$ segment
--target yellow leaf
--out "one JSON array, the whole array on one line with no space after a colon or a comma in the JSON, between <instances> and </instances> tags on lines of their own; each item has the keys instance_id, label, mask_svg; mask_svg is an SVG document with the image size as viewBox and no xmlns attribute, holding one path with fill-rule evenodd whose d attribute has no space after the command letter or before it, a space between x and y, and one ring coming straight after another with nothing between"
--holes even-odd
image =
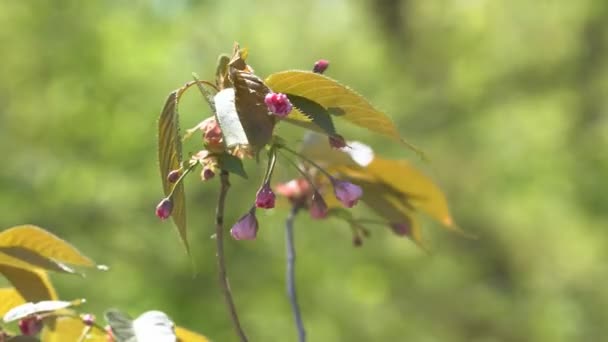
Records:
<instances>
[{"instance_id":1,"label":"yellow leaf","mask_svg":"<svg viewBox=\"0 0 608 342\"><path fill-rule=\"evenodd\" d=\"M204 336L184 328L177 326L175 328L175 332L178 338L178 342L209 342L209 340Z\"/></svg>"},{"instance_id":2,"label":"yellow leaf","mask_svg":"<svg viewBox=\"0 0 608 342\"><path fill-rule=\"evenodd\" d=\"M50 317L45 321L45 325L41 335L41 341L50 342L79 341L79 339L87 327L79 317L63 316L53 316L55 317ZM82 341L90 342L105 342L107 341L105 332L93 325L87 335L87 338Z\"/></svg>"},{"instance_id":3,"label":"yellow leaf","mask_svg":"<svg viewBox=\"0 0 608 342\"><path fill-rule=\"evenodd\" d=\"M179 121L177 109L178 100L181 95L188 88L185 86L172 92L167 99L158 121L158 151L159 165L164 194L168 196L171 192L174 185L167 180L168 175L172 170L179 169L182 159L182 150L181 139L179 131ZM183 183L178 183L172 197L173 207L171 216L181 240L188 254L189 254L189 246L187 234L186 219L185 194Z\"/></svg>"},{"instance_id":4,"label":"yellow leaf","mask_svg":"<svg viewBox=\"0 0 608 342\"><path fill-rule=\"evenodd\" d=\"M344 119L354 124L403 143L420 155L424 154L421 150L404 140L399 133L393 121L383 113L377 110L363 97L351 89L326 76L308 71L289 70L272 74L266 79L265 83L272 91L301 96L318 103L325 108L333 115ZM299 125L303 126L308 125L300 121ZM315 126L310 122L308 126Z\"/></svg>"},{"instance_id":5,"label":"yellow leaf","mask_svg":"<svg viewBox=\"0 0 608 342\"><path fill-rule=\"evenodd\" d=\"M25 269L33 269L40 268L37 266L32 264L15 257L8 254L6 254L0 251L0 265L4 265Z\"/></svg>"},{"instance_id":6,"label":"yellow leaf","mask_svg":"<svg viewBox=\"0 0 608 342\"><path fill-rule=\"evenodd\" d=\"M55 291L45 271L34 269L25 269L17 268L5 265L0 265L0 274L4 275L7 279L15 288L24 300L28 302L36 302L46 300L54 300L58 299Z\"/></svg>"},{"instance_id":7,"label":"yellow leaf","mask_svg":"<svg viewBox=\"0 0 608 342\"><path fill-rule=\"evenodd\" d=\"M64 240L39 227L31 225L21 225L6 230L0 233L0 247L4 247L8 248L19 247L36 253L43 257L75 265L88 266L95 266L94 262L82 254L74 247Z\"/></svg>"},{"instance_id":8,"label":"yellow leaf","mask_svg":"<svg viewBox=\"0 0 608 342\"><path fill-rule=\"evenodd\" d=\"M388 160L379 158L375 158L366 168L367 171L385 183L390 185L408 197L408 201L416 207L438 221L444 226L455 230L459 230L451 217L446 199L443 193L440 189L431 179L421 172L413 167L410 163L404 160Z\"/></svg>"},{"instance_id":9,"label":"yellow leaf","mask_svg":"<svg viewBox=\"0 0 608 342\"><path fill-rule=\"evenodd\" d=\"M0 288L0 317L4 316L7 312L14 308L27 302L19 293L15 288Z\"/></svg>"}]
</instances>

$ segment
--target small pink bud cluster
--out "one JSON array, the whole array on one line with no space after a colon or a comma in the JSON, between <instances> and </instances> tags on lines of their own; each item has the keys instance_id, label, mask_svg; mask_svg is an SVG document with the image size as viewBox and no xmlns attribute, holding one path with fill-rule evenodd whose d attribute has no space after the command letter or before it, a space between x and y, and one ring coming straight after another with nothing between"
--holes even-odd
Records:
<instances>
[{"instance_id":1,"label":"small pink bud cluster","mask_svg":"<svg viewBox=\"0 0 608 342\"><path fill-rule=\"evenodd\" d=\"M21 334L27 336L35 336L41 331L43 327L43 323L41 317L37 315L33 315L27 317L20 320L18 324Z\"/></svg>"},{"instance_id":2,"label":"small pink bud cluster","mask_svg":"<svg viewBox=\"0 0 608 342\"><path fill-rule=\"evenodd\" d=\"M319 59L321 60L316 61L313 68L313 72L316 73L322 74L326 71L329 66L329 61L328 61L324 59Z\"/></svg>"},{"instance_id":3,"label":"small pink bud cluster","mask_svg":"<svg viewBox=\"0 0 608 342\"><path fill-rule=\"evenodd\" d=\"M281 118L285 117L291 112L293 107L287 95L280 93L273 93L271 92L266 95L264 100L270 112Z\"/></svg>"},{"instance_id":4,"label":"small pink bud cluster","mask_svg":"<svg viewBox=\"0 0 608 342\"><path fill-rule=\"evenodd\" d=\"M162 220L164 220L170 217L173 208L173 204L170 198L166 198L162 199L156 207L156 216Z\"/></svg>"},{"instance_id":5,"label":"small pink bud cluster","mask_svg":"<svg viewBox=\"0 0 608 342\"><path fill-rule=\"evenodd\" d=\"M403 236L410 236L411 234L411 222L407 221L405 222L392 223L389 225L391 229L396 235Z\"/></svg>"},{"instance_id":6,"label":"small pink bud cluster","mask_svg":"<svg viewBox=\"0 0 608 342\"><path fill-rule=\"evenodd\" d=\"M259 230L257 218L255 215L255 206L250 211L239 219L230 230L232 237L236 240L252 240L256 239L258 228Z\"/></svg>"},{"instance_id":7,"label":"small pink bud cluster","mask_svg":"<svg viewBox=\"0 0 608 342\"><path fill-rule=\"evenodd\" d=\"M269 184L265 183L257 192L256 197L255 204L257 208L270 209L275 207L275 197L276 197Z\"/></svg>"}]
</instances>

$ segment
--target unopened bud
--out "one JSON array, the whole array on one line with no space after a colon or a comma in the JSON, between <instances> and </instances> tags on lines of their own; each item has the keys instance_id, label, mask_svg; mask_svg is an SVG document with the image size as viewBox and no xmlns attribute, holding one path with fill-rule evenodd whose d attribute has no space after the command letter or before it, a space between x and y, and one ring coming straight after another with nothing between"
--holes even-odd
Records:
<instances>
[{"instance_id":1,"label":"unopened bud","mask_svg":"<svg viewBox=\"0 0 608 342\"><path fill-rule=\"evenodd\" d=\"M356 247L361 247L363 243L363 240L361 236L359 235L355 235L353 238L353 245Z\"/></svg>"},{"instance_id":2,"label":"unopened bud","mask_svg":"<svg viewBox=\"0 0 608 342\"><path fill-rule=\"evenodd\" d=\"M270 209L275 207L275 195L267 182L257 191L255 203L256 207L266 209Z\"/></svg>"},{"instance_id":3,"label":"unopened bud","mask_svg":"<svg viewBox=\"0 0 608 342\"><path fill-rule=\"evenodd\" d=\"M328 208L326 203L321 195L317 192L315 192L312 197L310 208L310 216L314 219L323 219L327 217L328 212Z\"/></svg>"},{"instance_id":4,"label":"unopened bud","mask_svg":"<svg viewBox=\"0 0 608 342\"><path fill-rule=\"evenodd\" d=\"M411 222L410 222L406 220L406 222L392 223L391 222L390 227L395 234L401 236L410 236L411 234Z\"/></svg>"},{"instance_id":5,"label":"unopened bud","mask_svg":"<svg viewBox=\"0 0 608 342\"><path fill-rule=\"evenodd\" d=\"M201 178L205 181L210 179L214 177L215 175L215 173L212 168L209 168L205 167L201 173Z\"/></svg>"},{"instance_id":6,"label":"unopened bud","mask_svg":"<svg viewBox=\"0 0 608 342\"><path fill-rule=\"evenodd\" d=\"M156 210L156 216L163 220L167 219L171 214L173 208L173 204L171 200L169 198L165 198L157 205Z\"/></svg>"},{"instance_id":7,"label":"unopened bud","mask_svg":"<svg viewBox=\"0 0 608 342\"><path fill-rule=\"evenodd\" d=\"M316 61L313 68L313 72L317 73L322 74L326 71L329 66L329 61L328 61L324 59L319 59L321 60Z\"/></svg>"},{"instance_id":8,"label":"unopened bud","mask_svg":"<svg viewBox=\"0 0 608 342\"><path fill-rule=\"evenodd\" d=\"M330 136L329 137L329 143L332 148L339 149L346 147L346 142L342 136L337 134L334 135Z\"/></svg>"},{"instance_id":9,"label":"unopened bud","mask_svg":"<svg viewBox=\"0 0 608 342\"><path fill-rule=\"evenodd\" d=\"M95 316L91 314L85 314L81 316L82 322L87 326L93 326L95 322Z\"/></svg>"},{"instance_id":10,"label":"unopened bud","mask_svg":"<svg viewBox=\"0 0 608 342\"><path fill-rule=\"evenodd\" d=\"M332 179L332 181L336 198L346 207L351 208L356 204L361 197L363 193L361 187L349 182L340 180Z\"/></svg>"},{"instance_id":11,"label":"unopened bud","mask_svg":"<svg viewBox=\"0 0 608 342\"><path fill-rule=\"evenodd\" d=\"M238 220L231 229L230 232L232 236L235 240L253 240L256 238L258 229L259 229L257 219L255 215L255 206L245 215Z\"/></svg>"},{"instance_id":12,"label":"unopened bud","mask_svg":"<svg viewBox=\"0 0 608 342\"><path fill-rule=\"evenodd\" d=\"M181 171L178 169L174 170L172 170L167 176L167 181L170 183L176 183L179 178L181 174Z\"/></svg>"},{"instance_id":13,"label":"unopened bud","mask_svg":"<svg viewBox=\"0 0 608 342\"><path fill-rule=\"evenodd\" d=\"M268 93L265 97L264 101L267 106L269 111L279 117L282 118L286 117L292 110L293 107L287 95L280 93Z\"/></svg>"},{"instance_id":14,"label":"unopened bud","mask_svg":"<svg viewBox=\"0 0 608 342\"><path fill-rule=\"evenodd\" d=\"M43 326L43 323L39 315L32 315L34 316L29 316L20 320L18 324L20 330L22 335L29 336L34 336L38 334L41 330Z\"/></svg>"}]
</instances>

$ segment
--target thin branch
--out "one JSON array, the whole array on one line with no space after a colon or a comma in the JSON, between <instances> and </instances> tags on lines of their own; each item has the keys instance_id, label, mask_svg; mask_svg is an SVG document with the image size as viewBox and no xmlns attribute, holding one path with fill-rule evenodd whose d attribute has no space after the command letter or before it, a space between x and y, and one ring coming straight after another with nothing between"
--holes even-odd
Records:
<instances>
[{"instance_id":1,"label":"thin branch","mask_svg":"<svg viewBox=\"0 0 608 342\"><path fill-rule=\"evenodd\" d=\"M229 179L229 173L222 169L220 176L221 185L216 212L216 240L218 273L220 286L232 321L237 334L239 337L241 342L247 342L248 340L241 326L232 296L227 276L224 254L223 239L223 227L225 202L228 190L230 186Z\"/></svg>"},{"instance_id":2,"label":"thin branch","mask_svg":"<svg viewBox=\"0 0 608 342\"><path fill-rule=\"evenodd\" d=\"M287 291L298 332L298 341L302 342L306 341L306 335L297 298L295 276L295 267L296 255L294 243L294 238L293 227L295 218L301 206L294 204L287 219L285 224L286 234L287 273L286 271L287 285Z\"/></svg>"}]
</instances>

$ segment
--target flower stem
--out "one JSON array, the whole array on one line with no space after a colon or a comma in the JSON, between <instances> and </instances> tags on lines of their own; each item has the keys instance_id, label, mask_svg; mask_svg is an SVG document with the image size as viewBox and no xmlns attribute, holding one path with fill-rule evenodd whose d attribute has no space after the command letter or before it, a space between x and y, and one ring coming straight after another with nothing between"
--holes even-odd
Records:
<instances>
[{"instance_id":1,"label":"flower stem","mask_svg":"<svg viewBox=\"0 0 608 342\"><path fill-rule=\"evenodd\" d=\"M286 243L287 265L286 277L287 279L287 291L298 333L298 341L302 342L306 341L306 334L302 319L297 297L295 277L295 267L296 255L294 243L294 238L293 227L295 218L300 208L298 205L294 205L291 210L286 220L285 226L286 232Z\"/></svg>"},{"instance_id":2,"label":"flower stem","mask_svg":"<svg viewBox=\"0 0 608 342\"><path fill-rule=\"evenodd\" d=\"M233 299L229 283L227 278L227 274L225 262L223 240L223 227L225 202L228 190L230 186L229 179L229 174L226 170L221 170L220 179L221 183L216 212L216 241L218 273L220 286L227 307L236 332L239 337L241 342L247 342L248 340L241 326Z\"/></svg>"}]
</instances>

